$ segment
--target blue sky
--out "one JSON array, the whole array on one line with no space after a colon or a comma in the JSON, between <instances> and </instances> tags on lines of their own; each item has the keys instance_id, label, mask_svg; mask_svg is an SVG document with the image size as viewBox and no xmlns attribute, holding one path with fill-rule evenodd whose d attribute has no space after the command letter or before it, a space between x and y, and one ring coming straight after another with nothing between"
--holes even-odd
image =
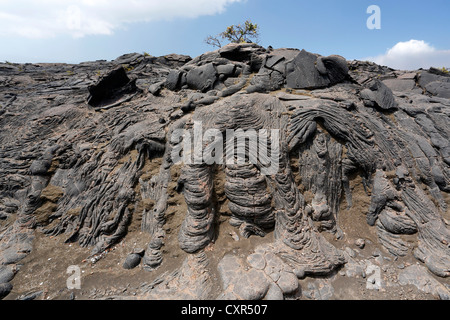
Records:
<instances>
[{"instance_id":1,"label":"blue sky","mask_svg":"<svg viewBox=\"0 0 450 320\"><path fill-rule=\"evenodd\" d=\"M270 1L266 0L119 0L0 0L0 61L23 62L62 62L73 63L101 59L111 60L125 53L136 52L147 52L154 56L176 53L194 56L214 49L204 43L205 36L218 34L231 24L237 24L249 19L260 25L260 45L265 46L299 48L324 55L339 54L350 60L355 59L371 60L381 64L404 69L450 66L450 0L432 0L427 2L414 0L324 0L319 1L289 0ZM365 22L372 15L367 13L369 5L377 5L381 11L381 29L369 30Z\"/></svg>"}]
</instances>

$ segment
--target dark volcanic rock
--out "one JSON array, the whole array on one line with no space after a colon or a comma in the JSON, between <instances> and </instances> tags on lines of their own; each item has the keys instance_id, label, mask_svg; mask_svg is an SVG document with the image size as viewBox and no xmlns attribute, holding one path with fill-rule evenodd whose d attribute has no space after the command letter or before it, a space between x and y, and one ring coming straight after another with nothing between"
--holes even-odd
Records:
<instances>
[{"instance_id":1,"label":"dark volcanic rock","mask_svg":"<svg viewBox=\"0 0 450 320\"><path fill-rule=\"evenodd\" d=\"M349 70L348 67L347 62L344 58L340 56L335 55L333 56L323 57L319 57L316 63L316 67L321 74L327 75L330 82L330 84L335 84L341 82L347 78Z\"/></svg>"},{"instance_id":2,"label":"dark volcanic rock","mask_svg":"<svg viewBox=\"0 0 450 320\"><path fill-rule=\"evenodd\" d=\"M368 96L368 100L373 103L378 107L384 110L391 110L397 108L397 103L395 102L395 98L391 90L382 82L376 79L368 83L368 87L371 92Z\"/></svg>"},{"instance_id":3,"label":"dark volcanic rock","mask_svg":"<svg viewBox=\"0 0 450 320\"><path fill-rule=\"evenodd\" d=\"M330 83L326 76L326 69L323 69L321 74L316 67L316 63L319 57L318 55L302 50L295 58L292 62L287 65L287 87L297 89L315 89L325 87L329 85Z\"/></svg>"},{"instance_id":4,"label":"dark volcanic rock","mask_svg":"<svg viewBox=\"0 0 450 320\"><path fill-rule=\"evenodd\" d=\"M173 70L168 75L165 84L168 89L173 91L174 90L179 89L181 86L181 78L183 74L182 72Z\"/></svg>"},{"instance_id":5,"label":"dark volcanic rock","mask_svg":"<svg viewBox=\"0 0 450 320\"><path fill-rule=\"evenodd\" d=\"M15 273L13 268L9 266L1 265L0 266L0 284L2 283L6 283L10 281L14 278Z\"/></svg>"},{"instance_id":6,"label":"dark volcanic rock","mask_svg":"<svg viewBox=\"0 0 450 320\"><path fill-rule=\"evenodd\" d=\"M429 93L434 96L439 97L450 99L450 82L433 81L425 85L425 90Z\"/></svg>"},{"instance_id":7,"label":"dark volcanic rock","mask_svg":"<svg viewBox=\"0 0 450 320\"><path fill-rule=\"evenodd\" d=\"M132 269L139 265L141 260L141 255L140 255L136 253L131 253L133 254L128 255L123 264L123 268L128 269Z\"/></svg>"},{"instance_id":8,"label":"dark volcanic rock","mask_svg":"<svg viewBox=\"0 0 450 320\"><path fill-rule=\"evenodd\" d=\"M217 72L212 63L207 63L209 64L204 65L194 68L188 72L186 78L186 82L190 89L199 90L203 92L210 90L213 88L218 76Z\"/></svg>"},{"instance_id":9,"label":"dark volcanic rock","mask_svg":"<svg viewBox=\"0 0 450 320\"><path fill-rule=\"evenodd\" d=\"M438 282L450 276L450 235L448 217L448 193L450 189L450 120L449 77L434 70L398 71L368 62L348 61L339 56L324 56L294 49L266 49L253 43L228 45L195 58L179 55L156 57L134 53L124 55L113 61L92 61L76 65L56 64L0 64L0 254L0 296L9 294L16 269L12 268L32 251L36 233L63 238L65 242L91 248L91 255L102 254L138 229L147 238L147 248L130 253L123 262L124 274L141 263L146 271L164 268L167 256L175 270L163 270L142 292L139 298L230 299L282 299L286 297L333 297L331 284L335 276L365 275L364 270L372 265L369 260L358 260L363 248L380 253L373 260L387 270L383 264L400 257L420 260ZM225 135L231 132L245 134L250 142L243 145L244 163L234 161L239 153L223 158L219 150L231 152ZM426 278L422 270L405 267L401 282L415 285L424 292ZM351 238L345 231L362 228L361 222L377 236L375 244L361 233ZM215 161L187 161L200 150ZM432 293L448 298L447 287L435 284ZM302 290L299 281L320 281ZM239 248L243 240L247 257L230 248ZM194 139L200 122L204 140ZM182 149L195 141L196 151ZM178 164L174 155L187 157ZM324 231L333 234L336 240L324 236ZM267 144L254 148L261 138ZM336 248L354 246L343 251ZM362 236L367 240L354 242Z\"/></svg>"},{"instance_id":10,"label":"dark volcanic rock","mask_svg":"<svg viewBox=\"0 0 450 320\"><path fill-rule=\"evenodd\" d=\"M343 81L348 76L348 68L346 60L344 58L337 56L324 57L302 50L286 67L286 82L288 88L299 89L314 89L326 87Z\"/></svg>"},{"instance_id":11,"label":"dark volcanic rock","mask_svg":"<svg viewBox=\"0 0 450 320\"><path fill-rule=\"evenodd\" d=\"M136 79L131 80L129 79L123 66L121 66L113 70L100 80L97 84L93 85L88 88L90 95L88 99L88 103L95 108L108 108L125 95L134 94L137 90L136 83Z\"/></svg>"},{"instance_id":12,"label":"dark volcanic rock","mask_svg":"<svg viewBox=\"0 0 450 320\"><path fill-rule=\"evenodd\" d=\"M13 288L12 284L8 282L6 283L0 283L0 299L2 299L8 295L11 291Z\"/></svg>"}]
</instances>

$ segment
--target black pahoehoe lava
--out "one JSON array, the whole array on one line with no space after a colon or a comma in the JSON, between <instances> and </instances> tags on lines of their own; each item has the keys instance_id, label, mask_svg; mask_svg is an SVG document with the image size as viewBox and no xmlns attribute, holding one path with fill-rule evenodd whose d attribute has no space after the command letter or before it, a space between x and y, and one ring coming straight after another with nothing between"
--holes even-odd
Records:
<instances>
[{"instance_id":1,"label":"black pahoehoe lava","mask_svg":"<svg viewBox=\"0 0 450 320\"><path fill-rule=\"evenodd\" d=\"M0 296L6 296L11 289L10 282L16 271L13 267L31 251L35 232L66 237L66 241L92 247L92 255L99 254L127 236L127 228L134 214L142 216L141 227L151 238L145 251L136 255L133 267L141 261L148 271L163 267L166 235L164 228L173 163L172 152L179 145L170 138L175 129L183 129L192 133L195 122L201 122L204 130L214 129L223 134L228 130L279 130L277 145L269 144L269 152L277 152L277 172L264 175L262 163L228 164L183 164L176 191L184 195L187 211L176 213L185 216L178 233L179 246L189 255L178 270L160 281L166 286L154 286L143 297L246 299L275 299L292 295L298 288L298 278L329 274L347 263L346 255L326 240L322 233L330 232L340 239L344 236L339 217L345 214L341 201L352 207L352 192L349 182L355 174L361 176L370 202L367 212L360 212L376 230L380 242L394 257L412 254L437 276L444 278L450 276L450 233L445 195L450 192L450 76L438 70L399 71L367 62L349 61L339 56L323 56L296 49L267 49L254 44L230 44L216 51L206 53L194 59L179 54L159 57L130 53L110 62L99 61L77 64L0 64ZM223 284L213 287L205 248L215 241L218 216L222 214L217 202L215 179L218 172L225 173L224 197L229 209L229 223L244 237L263 237L273 231L275 242L255 248L245 261L231 254L225 256L217 267ZM150 163L162 163L150 180L142 179ZM418 246L411 248L402 235L414 235ZM247 156L257 158L256 149L248 147ZM137 204L150 199L155 204L150 208ZM302 192L313 194L308 202Z\"/></svg>"}]
</instances>

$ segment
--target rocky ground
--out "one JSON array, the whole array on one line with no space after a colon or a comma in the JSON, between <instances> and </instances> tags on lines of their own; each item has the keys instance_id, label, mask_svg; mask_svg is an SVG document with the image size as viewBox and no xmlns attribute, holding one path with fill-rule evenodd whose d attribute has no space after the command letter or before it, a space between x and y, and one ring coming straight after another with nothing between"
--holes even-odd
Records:
<instances>
[{"instance_id":1,"label":"rocky ground","mask_svg":"<svg viewBox=\"0 0 450 320\"><path fill-rule=\"evenodd\" d=\"M450 166L450 75L437 69L408 71L395 70L368 62L348 61L338 56L326 57L294 49L266 49L253 44L231 45L192 59L182 55L152 56L145 54L128 54L111 61L96 61L77 64L30 64L0 63L0 297L6 300L25 299L281 299L317 300L344 299L433 300L450 298ZM206 128L227 129L278 129L282 131L278 172L265 175L263 165L185 165L172 163L170 153L178 144L169 137L176 128L192 129L193 121L202 121ZM80 273L79 288L70 288L73 278L73 265Z\"/></svg>"},{"instance_id":2,"label":"rocky ground","mask_svg":"<svg viewBox=\"0 0 450 320\"><path fill-rule=\"evenodd\" d=\"M74 244L64 244L61 238L52 238L41 235L36 237L32 252L20 262L23 266L12 281L13 287L11 292L4 300L28 299L47 300L65 300L70 299L81 300L137 298L147 295L148 287L159 282L162 276L177 269L187 255L180 252L174 254L166 253L167 259L160 269L150 273L140 266L131 270L124 269L122 265L128 254L136 248L145 247L147 236L139 231L128 234L126 239L113 247L97 261L88 259L90 250ZM308 278L299 281L299 291L290 299L314 300L437 300L448 291L449 281L434 276L419 262L413 258L399 258L391 255L370 239L376 239L376 235L359 238L359 232L332 243L345 251L351 262L331 276ZM233 240L232 230L228 226L229 233L223 241L213 245L208 253L211 264L217 264L227 253L243 258L247 256L251 247L260 244L259 239L247 239ZM72 265L79 266L81 271L80 289L68 289L67 280L71 274L67 272L67 268ZM365 245L363 249L355 245L355 239L365 239ZM378 271L380 275L380 283L376 282L375 276ZM360 225L368 232L365 221L361 221ZM220 279L216 279L218 287L221 287ZM208 299L216 299L213 295ZM270 242L271 238L263 241ZM368 266L375 266L368 270Z\"/></svg>"}]
</instances>

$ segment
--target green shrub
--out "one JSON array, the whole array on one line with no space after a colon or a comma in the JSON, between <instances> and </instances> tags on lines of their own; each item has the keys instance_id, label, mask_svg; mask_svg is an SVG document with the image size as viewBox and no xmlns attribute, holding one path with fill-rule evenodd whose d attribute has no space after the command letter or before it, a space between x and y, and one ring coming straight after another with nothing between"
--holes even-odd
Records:
<instances>
[{"instance_id":1,"label":"green shrub","mask_svg":"<svg viewBox=\"0 0 450 320\"><path fill-rule=\"evenodd\" d=\"M253 39L256 44L259 39L259 25L252 23L249 19L242 24L228 26L225 31L216 36L209 36L204 40L208 44L220 48L222 45L220 39L227 40L232 43L239 43L254 42L250 39Z\"/></svg>"}]
</instances>

